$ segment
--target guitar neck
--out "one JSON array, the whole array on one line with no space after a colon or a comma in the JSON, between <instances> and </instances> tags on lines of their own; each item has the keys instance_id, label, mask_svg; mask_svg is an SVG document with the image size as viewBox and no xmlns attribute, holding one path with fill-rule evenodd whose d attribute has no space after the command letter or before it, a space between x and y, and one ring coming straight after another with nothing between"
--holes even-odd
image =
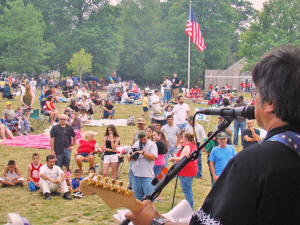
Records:
<instances>
[{"instance_id":1,"label":"guitar neck","mask_svg":"<svg viewBox=\"0 0 300 225\"><path fill-rule=\"evenodd\" d=\"M133 191L128 189L128 187L125 188L123 181L117 181L113 179L109 179L108 177L94 176L94 174L90 174L87 178L80 182L80 191L86 195L91 194L96 194L101 197L104 202L112 209L123 207L127 208L133 212L138 212L142 207L142 203L135 198Z\"/></svg>"}]
</instances>

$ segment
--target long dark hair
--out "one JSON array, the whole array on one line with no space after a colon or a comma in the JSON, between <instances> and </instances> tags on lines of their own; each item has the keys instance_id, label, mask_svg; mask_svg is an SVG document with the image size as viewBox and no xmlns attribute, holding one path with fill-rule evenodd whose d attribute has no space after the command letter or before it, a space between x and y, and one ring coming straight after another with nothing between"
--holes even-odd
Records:
<instances>
[{"instance_id":1,"label":"long dark hair","mask_svg":"<svg viewBox=\"0 0 300 225\"><path fill-rule=\"evenodd\" d=\"M119 137L119 135L115 126L111 124L110 126L109 124L107 128L104 136L109 136L108 128L109 130L110 128L113 132L113 136L115 137Z\"/></svg>"},{"instance_id":2,"label":"long dark hair","mask_svg":"<svg viewBox=\"0 0 300 225\"><path fill-rule=\"evenodd\" d=\"M164 133L164 132L157 130L152 131L155 132L156 132L158 136L161 136L160 142L161 141L164 145L167 153L168 149L168 142L166 137Z\"/></svg>"},{"instance_id":3,"label":"long dark hair","mask_svg":"<svg viewBox=\"0 0 300 225\"><path fill-rule=\"evenodd\" d=\"M78 121L78 114L75 112L71 113L75 115L74 121L73 119L72 124L76 124Z\"/></svg>"},{"instance_id":4,"label":"long dark hair","mask_svg":"<svg viewBox=\"0 0 300 225\"><path fill-rule=\"evenodd\" d=\"M105 105L106 109L108 105L109 107L108 102L109 104L109 101L111 106L112 104L111 100L106 100Z\"/></svg>"}]
</instances>

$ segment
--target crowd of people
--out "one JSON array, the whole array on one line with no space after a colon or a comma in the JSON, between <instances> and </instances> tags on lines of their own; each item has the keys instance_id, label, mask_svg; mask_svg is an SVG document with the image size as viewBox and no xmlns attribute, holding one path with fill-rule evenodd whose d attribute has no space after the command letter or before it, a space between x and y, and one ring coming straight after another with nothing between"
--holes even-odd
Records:
<instances>
[{"instance_id":1,"label":"crowd of people","mask_svg":"<svg viewBox=\"0 0 300 225\"><path fill-rule=\"evenodd\" d=\"M97 89L90 89L93 83L85 83L81 85L68 76L61 90L61 85L50 79L42 85L39 99L42 113L48 116L51 125L50 138L51 154L47 155L45 165L41 165L39 154L33 154L27 173L27 182L30 191L40 190L46 200L50 200L52 195L60 191L64 199L71 200L71 195L80 198L84 195L80 192L79 185L83 175L87 172L97 173L96 164L96 155L101 151L103 160L102 171L103 176L111 176L114 180L119 178L118 170L120 157L117 149L123 141L114 125L107 126L101 143L96 142L95 137L97 133L90 131L83 131L83 125L93 118L97 106L101 106L103 112L102 119L113 119L116 112L116 107L111 99L105 99ZM133 191L137 199L142 200L147 195L151 194L156 186L152 184L153 178L157 177L172 163L177 163L184 157L188 156L198 149L194 140L194 130L198 141L203 142L213 133L209 130L205 131L203 126L196 122L194 127L190 107L187 100L189 96L182 96L179 91L182 82L178 77L177 73L174 73L172 82L168 76L162 83L163 93L156 89L152 91L147 88L141 91L136 83L122 82L122 94L118 94L120 104L136 104L141 105L142 117L137 119L137 129L133 134L130 150L126 155L130 165L128 173L129 186ZM260 131L254 127L254 122L241 117L235 119L234 123L209 142L205 147L204 151L207 156L207 165L210 173L212 188L216 185L230 160L235 157L239 139L243 148L248 148L252 145L261 142ZM20 94L20 105L15 112L12 108L12 102L6 101L6 107L2 112L3 121L0 125L1 137L5 140L6 136L14 139L13 132L19 135L27 135L31 130L30 117L36 98L38 81L30 85L33 78ZM202 153L200 152L198 159L191 162L178 173L182 192L193 210L194 204L192 186L194 178L202 178ZM210 93L209 105L217 104L218 106L237 107L253 103L244 101L243 96L232 95L230 91L220 94L217 88ZM4 186L24 186L25 179L21 175L22 171L17 168L15 160L10 160L3 173L0 183ZM72 149L75 149L74 160L78 168L71 174L70 165ZM59 102L67 102L68 106L64 108L62 115L58 108ZM83 162L89 163L89 171L83 171ZM76 146L76 132L81 133L81 138ZM146 125L149 110L151 124ZM164 196L160 195L156 200L161 202ZM225 118L219 117L218 123L222 122ZM198 91L191 94L191 96L197 96ZM12 131L12 127L17 127L16 131Z\"/></svg>"},{"instance_id":2,"label":"crowd of people","mask_svg":"<svg viewBox=\"0 0 300 225\"><path fill-rule=\"evenodd\" d=\"M260 139L258 130L254 128L253 121L246 121L236 118L235 125L237 131L246 124L247 128L242 131L242 144L246 149L236 154L233 146L228 144L232 132L225 131L217 136L218 147L214 147L214 140L210 141L206 148L210 152L209 159L209 164L214 184L203 204L192 216L188 222L171 222L161 216L154 206L151 201L146 200L139 211L126 213L126 218L136 225L162 224L167 225L197 225L220 224L228 225L235 224L260 224L269 225L280 224L295 225L299 223L300 217L298 211L299 207L300 189L299 175L300 167L299 161L300 131L299 103L300 51L299 47L293 46L282 46L266 54L253 68L252 77L256 88L254 92L255 116L258 125L268 131L264 141ZM243 104L243 99L239 98L241 100L235 104ZM234 138L234 145L239 139Z\"/></svg>"},{"instance_id":3,"label":"crowd of people","mask_svg":"<svg viewBox=\"0 0 300 225\"><path fill-rule=\"evenodd\" d=\"M91 171L96 171L95 155L100 149L103 153L103 165L102 172L104 176L110 176L114 179L118 178L119 155L117 153L117 146L120 146L121 141L116 127L112 125L108 126L104 135L103 142L99 145L95 140L96 133L89 131L83 132L82 126L93 117L96 105L101 105L103 110L102 118L113 119L116 109L111 100L101 98L101 94L96 90L90 90L90 84L84 83L81 88L77 87L77 83L68 77L65 81L65 85L61 91L60 85L49 79L47 84L42 86L40 99L41 112L49 116L49 122L52 126L50 133L51 154L46 159L46 165L42 166L39 162L39 157L35 154L28 170L28 185L31 191L41 188L46 200L50 199L50 193L55 192L60 188L65 199L69 199L72 191L76 197L83 197L78 188L83 172L83 162L88 162ZM140 90L134 82L130 90L127 82L124 83L124 92L121 97L120 103L130 104L142 99L142 117L137 120L138 130L134 133L130 151L128 153L130 168L128 173L130 186L133 190L137 199L141 200L153 191L154 187L151 183L152 179L160 174L168 166L170 162L175 163L197 149L193 137L193 117L190 112L190 108L183 96L179 95L179 87L182 82L174 72L172 82L167 76L162 84L164 88L163 98L159 90L154 90L152 95L150 90ZM248 146L259 141L259 130L253 128L253 121L248 121L246 126L234 126L234 131L229 128L216 139L206 149L208 156L208 164L213 186L228 162L235 154L235 150L232 146L232 134L234 133L234 144L237 145L236 138L239 131L236 127L242 129L242 144ZM20 97L21 106L14 112L11 101L6 102L6 108L2 113L3 118L10 124L17 124L17 135L27 135L30 131L30 117L36 97L36 87L25 83L25 88ZM182 191L193 209L192 181L194 177L202 178L202 157L200 153L199 159L192 162L179 174ZM9 186L18 185L23 185L24 180L16 166L13 173L10 161L3 174L2 184ZM82 136L76 149L74 157L78 168L75 172L73 181L70 176L71 149L76 145L76 132L80 132ZM201 142L206 139L206 134L202 125L195 123L195 130L197 138ZM63 114L59 114L57 107L58 102L69 102L69 106L64 109ZM14 137L8 125L2 125L10 138ZM150 111L151 124L146 129L146 120L148 111ZM222 105L229 106L232 99L224 97ZM241 95L234 106L239 106L245 104ZM247 122L236 120L239 124ZM161 194L157 200L162 200ZM74 184L74 188L69 188Z\"/></svg>"}]
</instances>

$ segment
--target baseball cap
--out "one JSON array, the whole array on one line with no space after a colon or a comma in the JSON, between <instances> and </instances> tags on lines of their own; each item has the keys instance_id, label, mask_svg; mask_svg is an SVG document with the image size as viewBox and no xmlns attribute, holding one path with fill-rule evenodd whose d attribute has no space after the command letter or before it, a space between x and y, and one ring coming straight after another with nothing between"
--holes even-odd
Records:
<instances>
[{"instance_id":1,"label":"baseball cap","mask_svg":"<svg viewBox=\"0 0 300 225\"><path fill-rule=\"evenodd\" d=\"M139 139L142 138L146 137L146 132L142 130L138 132L137 135Z\"/></svg>"},{"instance_id":2,"label":"baseball cap","mask_svg":"<svg viewBox=\"0 0 300 225\"><path fill-rule=\"evenodd\" d=\"M13 104L9 101L8 101L5 103L7 106Z\"/></svg>"},{"instance_id":3,"label":"baseball cap","mask_svg":"<svg viewBox=\"0 0 300 225\"><path fill-rule=\"evenodd\" d=\"M218 132L217 139L221 139L228 138L227 134L224 132L220 132L219 134Z\"/></svg>"},{"instance_id":4,"label":"baseball cap","mask_svg":"<svg viewBox=\"0 0 300 225\"><path fill-rule=\"evenodd\" d=\"M144 118L139 118L137 123L140 124L145 124L146 122Z\"/></svg>"}]
</instances>

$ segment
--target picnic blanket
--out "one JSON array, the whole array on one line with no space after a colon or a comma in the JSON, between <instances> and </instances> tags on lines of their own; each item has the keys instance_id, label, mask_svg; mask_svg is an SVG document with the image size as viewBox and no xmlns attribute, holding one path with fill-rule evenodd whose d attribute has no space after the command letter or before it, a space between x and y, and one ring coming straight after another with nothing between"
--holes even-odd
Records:
<instances>
[{"instance_id":1,"label":"picnic blanket","mask_svg":"<svg viewBox=\"0 0 300 225\"><path fill-rule=\"evenodd\" d=\"M101 119L99 120L90 120L88 121L84 124L82 125L91 126L107 126L111 124L115 126L127 126L127 119Z\"/></svg>"},{"instance_id":2,"label":"picnic blanket","mask_svg":"<svg viewBox=\"0 0 300 225\"><path fill-rule=\"evenodd\" d=\"M49 135L44 134L40 134L38 135L32 135L20 136L16 136L15 139L5 139L7 140L1 143L1 144L9 146L17 146L25 148L32 148L47 149L51 149L50 146L50 139Z\"/></svg>"},{"instance_id":3,"label":"picnic blanket","mask_svg":"<svg viewBox=\"0 0 300 225\"><path fill-rule=\"evenodd\" d=\"M41 134L37 135L32 135L20 136L16 136L15 139L8 139L0 144L10 146L17 146L25 148L30 148L47 149L51 149L50 144L50 138L49 134ZM78 131L76 131L76 138L78 143L78 139L81 138L80 132Z\"/></svg>"}]
</instances>

